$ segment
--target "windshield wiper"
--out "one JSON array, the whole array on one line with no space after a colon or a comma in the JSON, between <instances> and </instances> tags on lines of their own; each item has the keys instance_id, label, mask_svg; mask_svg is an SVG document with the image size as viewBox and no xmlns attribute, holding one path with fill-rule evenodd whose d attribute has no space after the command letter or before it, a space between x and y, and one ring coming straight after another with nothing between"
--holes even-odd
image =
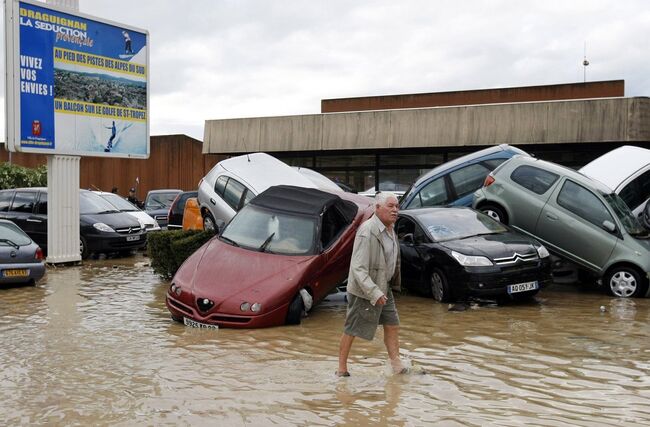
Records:
<instances>
[{"instance_id":1,"label":"windshield wiper","mask_svg":"<svg viewBox=\"0 0 650 427\"><path fill-rule=\"evenodd\" d=\"M236 247L239 247L239 244L233 240L229 238L223 236L219 236L220 239L225 241L230 244Z\"/></svg>"},{"instance_id":2,"label":"windshield wiper","mask_svg":"<svg viewBox=\"0 0 650 427\"><path fill-rule=\"evenodd\" d=\"M19 249L20 247L16 243L9 239L1 238L0 237L0 242L6 243L15 248L15 249Z\"/></svg>"},{"instance_id":3,"label":"windshield wiper","mask_svg":"<svg viewBox=\"0 0 650 427\"><path fill-rule=\"evenodd\" d=\"M275 232L273 232L262 244L259 248L258 250L261 252L265 252L266 248L274 236L275 234Z\"/></svg>"}]
</instances>

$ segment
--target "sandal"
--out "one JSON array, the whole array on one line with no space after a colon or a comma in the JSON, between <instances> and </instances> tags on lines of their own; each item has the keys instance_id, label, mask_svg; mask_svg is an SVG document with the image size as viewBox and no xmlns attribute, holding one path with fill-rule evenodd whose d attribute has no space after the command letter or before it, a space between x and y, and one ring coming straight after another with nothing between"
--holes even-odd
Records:
<instances>
[{"instance_id":1,"label":"sandal","mask_svg":"<svg viewBox=\"0 0 650 427\"><path fill-rule=\"evenodd\" d=\"M342 371L344 372L339 371L335 371L335 375L338 377L350 377L350 373L347 371Z\"/></svg>"}]
</instances>

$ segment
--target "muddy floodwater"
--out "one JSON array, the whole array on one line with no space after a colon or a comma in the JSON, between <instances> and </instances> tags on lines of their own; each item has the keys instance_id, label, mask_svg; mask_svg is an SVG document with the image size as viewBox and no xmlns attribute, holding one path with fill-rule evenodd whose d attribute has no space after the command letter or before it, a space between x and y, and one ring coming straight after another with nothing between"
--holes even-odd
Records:
<instances>
[{"instance_id":1,"label":"muddy floodwater","mask_svg":"<svg viewBox=\"0 0 650 427\"><path fill-rule=\"evenodd\" d=\"M150 270L147 258L139 255L124 259L92 260L79 267L49 268L46 278L35 287L0 288L0 425L208 425L233 426L341 425L542 426L633 426L650 424L650 299L614 299L597 292L556 285L540 293L532 303L501 306L481 305L462 311L448 311L448 306L417 296L403 295L396 300L402 323L402 354L420 374L393 376L388 373L381 331L372 342L356 341L351 353L350 378L335 379L338 345L346 308L342 301L330 301L316 307L300 326L252 330L200 330L172 322L163 301L168 282L162 281Z\"/></svg>"}]
</instances>

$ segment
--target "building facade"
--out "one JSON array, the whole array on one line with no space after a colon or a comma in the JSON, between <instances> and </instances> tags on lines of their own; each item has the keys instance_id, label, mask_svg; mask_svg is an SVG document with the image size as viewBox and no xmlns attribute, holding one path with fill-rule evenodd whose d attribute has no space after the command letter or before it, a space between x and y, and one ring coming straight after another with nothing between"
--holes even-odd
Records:
<instances>
[{"instance_id":1,"label":"building facade","mask_svg":"<svg viewBox=\"0 0 650 427\"><path fill-rule=\"evenodd\" d=\"M440 93L323 100L321 114L276 117L211 120L206 121L203 150L207 154L234 155L259 151L267 152L292 165L312 168L359 191L367 190L377 186L381 189L405 189L421 174L442 163L480 149L499 144L515 145L540 158L576 168L621 144L647 146L650 142L650 100L646 97L624 97L624 81L616 81Z\"/></svg>"}]
</instances>

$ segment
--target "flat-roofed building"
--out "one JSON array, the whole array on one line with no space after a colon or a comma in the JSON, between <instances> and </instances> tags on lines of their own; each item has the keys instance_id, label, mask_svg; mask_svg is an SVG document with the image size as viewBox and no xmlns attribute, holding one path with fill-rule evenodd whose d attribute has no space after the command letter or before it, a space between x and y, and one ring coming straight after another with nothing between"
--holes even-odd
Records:
<instances>
[{"instance_id":1,"label":"flat-roofed building","mask_svg":"<svg viewBox=\"0 0 650 427\"><path fill-rule=\"evenodd\" d=\"M646 97L624 97L624 81L611 81L467 91L321 100L322 114L216 120L207 120L205 124L203 154L235 155L259 151L267 152L292 165L309 167L348 184L359 191L390 182L407 186L422 173L446 161L492 145L509 144L517 146L541 158L572 167L579 167L605 152L621 145L650 145L650 99Z\"/></svg>"}]
</instances>

